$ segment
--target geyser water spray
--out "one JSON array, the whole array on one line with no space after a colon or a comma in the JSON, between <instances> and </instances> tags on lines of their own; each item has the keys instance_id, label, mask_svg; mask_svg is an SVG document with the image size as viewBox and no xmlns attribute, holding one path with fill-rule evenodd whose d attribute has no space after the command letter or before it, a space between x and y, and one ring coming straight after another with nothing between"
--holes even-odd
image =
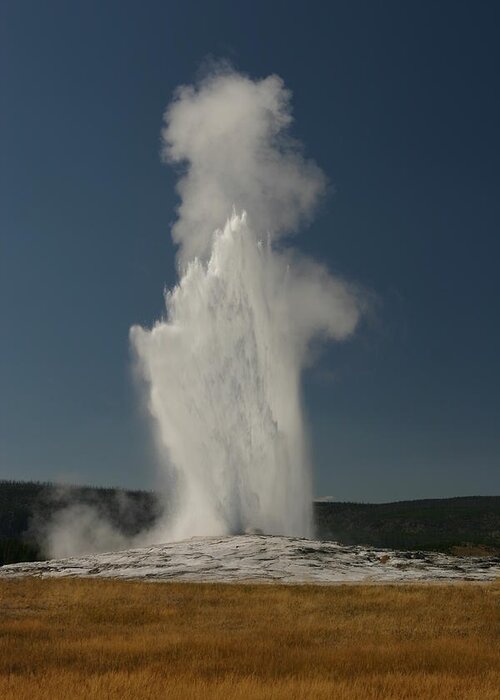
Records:
<instances>
[{"instance_id":1,"label":"geyser water spray","mask_svg":"<svg viewBox=\"0 0 500 700\"><path fill-rule=\"evenodd\" d=\"M172 234L179 247L179 284L165 294L166 316L149 330L133 326L130 338L147 388L149 410L156 423L162 463L170 485L168 518L159 537L173 539L197 535L225 535L257 529L267 534L310 535L312 498L310 466L302 418L300 380L311 339L318 336L340 340L352 334L358 321L360 305L356 294L319 264L286 247L282 239L309 218L326 184L320 168L303 157L300 146L287 135L291 120L290 95L276 75L257 82L226 68L211 74L198 85L180 88L165 115L164 154L166 160L186 167L177 187L181 201Z\"/></svg>"}]
</instances>

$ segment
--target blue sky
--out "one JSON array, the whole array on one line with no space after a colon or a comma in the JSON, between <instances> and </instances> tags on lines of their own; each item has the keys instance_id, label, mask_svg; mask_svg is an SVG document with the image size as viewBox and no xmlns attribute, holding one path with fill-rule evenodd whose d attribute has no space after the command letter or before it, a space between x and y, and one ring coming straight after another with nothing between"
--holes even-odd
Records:
<instances>
[{"instance_id":1,"label":"blue sky","mask_svg":"<svg viewBox=\"0 0 500 700\"><path fill-rule=\"evenodd\" d=\"M500 279L498 272L500 207L499 146L500 100L498 89L500 8L497 3L447 2L152 2L3 0L1 12L1 188L0 309L2 324L0 351L0 478L53 479L134 487L152 486L155 459L148 428L131 376L128 331L132 324L150 325L162 312L162 289L175 283L174 251L168 231L175 218L175 173L159 161L161 116L177 84L192 82L206 57L225 58L255 78L277 72L294 93L295 134L331 179L331 192L313 224L296 238L296 245L348 279L363 285L373 295L375 312L352 342L327 349L304 380L305 409L310 429L317 495L367 501L500 493L499 323Z\"/></svg>"}]
</instances>

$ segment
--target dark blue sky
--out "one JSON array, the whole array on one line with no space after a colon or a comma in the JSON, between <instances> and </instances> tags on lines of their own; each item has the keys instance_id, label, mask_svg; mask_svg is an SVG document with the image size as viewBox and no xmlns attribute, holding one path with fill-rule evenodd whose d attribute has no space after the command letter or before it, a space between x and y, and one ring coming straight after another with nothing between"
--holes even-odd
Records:
<instances>
[{"instance_id":1,"label":"dark blue sky","mask_svg":"<svg viewBox=\"0 0 500 700\"><path fill-rule=\"evenodd\" d=\"M131 377L127 329L134 323L151 324L162 312L162 290L175 282L174 253L168 230L175 217L175 174L159 162L161 115L176 85L192 81L206 56L227 58L254 78L277 72L294 93L295 133L328 175L334 187L313 225L294 242L347 278L362 284L373 294L375 312L353 342L327 350L305 379L305 400L315 466L316 494L347 500L376 501L500 492L499 315L500 307L499 244L500 4L493 2L216 2L35 1L3 0L1 14L1 106L0 393L0 478L56 479L147 488L153 484L154 453Z\"/></svg>"}]
</instances>

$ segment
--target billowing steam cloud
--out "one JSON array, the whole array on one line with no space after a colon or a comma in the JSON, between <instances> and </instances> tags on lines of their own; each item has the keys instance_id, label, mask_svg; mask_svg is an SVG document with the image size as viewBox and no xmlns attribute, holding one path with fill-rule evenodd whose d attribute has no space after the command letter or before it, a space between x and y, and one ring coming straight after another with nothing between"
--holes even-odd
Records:
<instances>
[{"instance_id":1,"label":"billowing steam cloud","mask_svg":"<svg viewBox=\"0 0 500 700\"><path fill-rule=\"evenodd\" d=\"M212 74L197 85L179 88L165 115L162 150L167 160L186 167L177 187L181 200L172 234L180 249L181 282L166 295L166 318L149 330L131 328L131 340L148 387L150 413L156 420L160 447L177 506L161 538L209 534L224 534L256 529L269 533L307 535L311 533L311 491L309 463L301 413L300 372L307 361L310 342L316 336L341 340L354 332L361 306L354 292L316 263L275 244L277 239L294 231L302 221L309 219L325 186L325 178L316 164L304 158L300 146L287 135L291 121L290 95L277 75L256 81L230 70Z\"/></svg>"},{"instance_id":2,"label":"billowing steam cloud","mask_svg":"<svg viewBox=\"0 0 500 700\"><path fill-rule=\"evenodd\" d=\"M181 262L185 263L197 256L204 257L209 254L214 231L222 227L233 209L247 212L250 225L264 240L269 233L273 238L293 232L302 221L309 219L327 182L322 172L315 163L304 158L299 144L287 134L292 120L290 102L291 95L279 77L274 75L256 82L239 73L224 71L210 75L198 85L180 87L165 114L165 127L162 132L164 158L169 162L188 166L177 187L181 200L178 211L179 217L172 229L173 240L180 245Z\"/></svg>"}]
</instances>

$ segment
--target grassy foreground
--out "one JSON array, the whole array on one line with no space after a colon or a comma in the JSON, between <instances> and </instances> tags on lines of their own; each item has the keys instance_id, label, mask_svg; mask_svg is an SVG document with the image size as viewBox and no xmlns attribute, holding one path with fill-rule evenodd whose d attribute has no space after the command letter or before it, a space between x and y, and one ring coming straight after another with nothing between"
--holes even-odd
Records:
<instances>
[{"instance_id":1,"label":"grassy foreground","mask_svg":"<svg viewBox=\"0 0 500 700\"><path fill-rule=\"evenodd\" d=\"M178 584L74 579L53 580L23 579L0 582L0 695L1 699L116 698L122 700L152 698L221 700L330 698L349 700L424 698L480 698L484 700L497 698L500 681L499 585L311 586Z\"/></svg>"}]
</instances>

